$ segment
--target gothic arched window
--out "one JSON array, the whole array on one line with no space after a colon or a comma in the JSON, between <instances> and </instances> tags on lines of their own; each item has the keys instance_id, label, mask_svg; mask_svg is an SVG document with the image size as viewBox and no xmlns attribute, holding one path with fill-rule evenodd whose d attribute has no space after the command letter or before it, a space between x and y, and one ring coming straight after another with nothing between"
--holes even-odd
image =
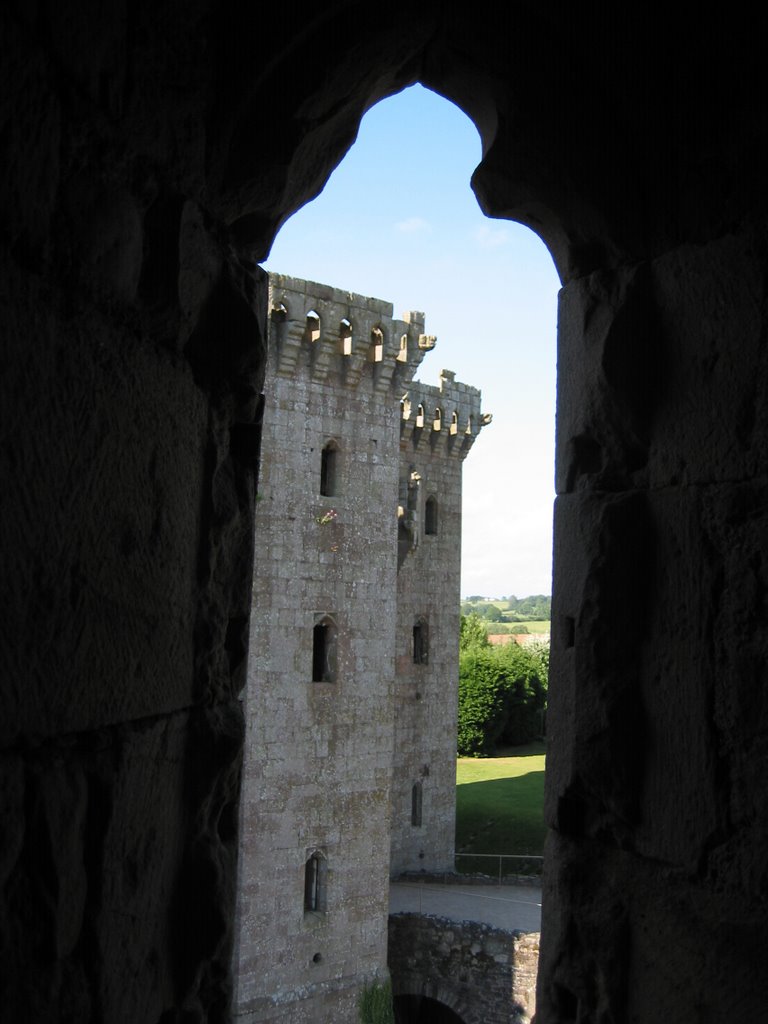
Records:
<instances>
[{"instance_id":1,"label":"gothic arched window","mask_svg":"<svg viewBox=\"0 0 768 1024\"><path fill-rule=\"evenodd\" d=\"M314 850L305 862L304 881L304 913L325 912L327 903L326 898L327 863L326 858L320 850Z\"/></svg>"}]
</instances>

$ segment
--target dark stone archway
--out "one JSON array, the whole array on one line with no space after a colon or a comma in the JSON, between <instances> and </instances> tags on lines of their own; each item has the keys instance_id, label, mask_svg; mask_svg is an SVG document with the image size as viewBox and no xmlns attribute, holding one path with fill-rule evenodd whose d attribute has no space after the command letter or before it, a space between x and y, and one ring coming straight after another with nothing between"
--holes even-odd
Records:
<instances>
[{"instance_id":1,"label":"dark stone archway","mask_svg":"<svg viewBox=\"0 0 768 1024\"><path fill-rule=\"evenodd\" d=\"M453 1010L436 1000L425 996L401 995L394 998L395 1020L397 1024L465 1024L461 1017Z\"/></svg>"},{"instance_id":2,"label":"dark stone archway","mask_svg":"<svg viewBox=\"0 0 768 1024\"><path fill-rule=\"evenodd\" d=\"M515 1024L530 1020L535 1011L535 989L539 942L536 933L509 932L472 921L454 921L434 916L414 913L398 913L389 917L388 963L394 995L408 1024L419 1020L422 1013L430 1024L433 1016L443 1015L447 1024L451 1024L453 1016L463 1024Z\"/></svg>"},{"instance_id":3,"label":"dark stone archway","mask_svg":"<svg viewBox=\"0 0 768 1024\"><path fill-rule=\"evenodd\" d=\"M764 49L758 23L717 9L661 26L646 7L602 3L566 11L559 4L392 3L375 8L375 29L354 3L256 5L114 3L98 7L7 4L0 17L7 52L2 141L2 505L0 752L3 767L0 932L4 957L0 1001L9 1020L224 1021L227 1015L243 670L252 560L250 531L263 353L264 281L255 266L287 215L315 195L350 143L367 105L417 79L459 103L481 128L485 155L474 182L484 210L530 224L550 246L561 275L553 673L547 813L550 827L539 999L542 1021L757 1019L764 1011L768 805L763 797L768 720L765 698L766 488L766 113L753 99L765 93Z\"/></svg>"}]
</instances>

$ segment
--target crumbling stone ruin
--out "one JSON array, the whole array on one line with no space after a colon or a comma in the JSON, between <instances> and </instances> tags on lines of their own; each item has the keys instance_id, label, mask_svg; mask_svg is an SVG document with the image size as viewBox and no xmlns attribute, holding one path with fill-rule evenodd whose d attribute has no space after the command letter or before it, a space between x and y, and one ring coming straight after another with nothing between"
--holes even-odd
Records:
<instances>
[{"instance_id":1,"label":"crumbling stone ruin","mask_svg":"<svg viewBox=\"0 0 768 1024\"><path fill-rule=\"evenodd\" d=\"M267 281L258 267L284 220L321 190L372 104L417 80L460 105L479 127L484 153L472 183L484 211L531 225L549 247L561 278L548 825L537 1013L539 1024L726 1020L751 1024L765 1015L768 878L767 713L766 312L768 118L763 14L726 7L668 8L661 19L651 4L457 3L213 4L211 0L33 4L9 0L0 12L4 57L0 175L2 399L0 786L0 1007L9 1021L159 1024L226 1021L230 1013L247 633L254 573L267 555L252 548L259 405L266 365ZM469 266L455 283L482 314L482 287ZM409 141L386 159L418 159L418 139Z\"/></svg>"},{"instance_id":2,"label":"crumbling stone ruin","mask_svg":"<svg viewBox=\"0 0 768 1024\"><path fill-rule=\"evenodd\" d=\"M289 277L270 274L267 378L262 426L262 463L255 526L256 546L264 553L254 575L248 680L245 696L246 736L242 793L234 1013L244 1023L355 1024L360 987L387 974L389 876L408 870L453 871L462 463L489 416L481 414L480 393L443 370L439 388L411 379L437 339L424 333L424 315L415 311L396 321L389 303Z\"/></svg>"}]
</instances>

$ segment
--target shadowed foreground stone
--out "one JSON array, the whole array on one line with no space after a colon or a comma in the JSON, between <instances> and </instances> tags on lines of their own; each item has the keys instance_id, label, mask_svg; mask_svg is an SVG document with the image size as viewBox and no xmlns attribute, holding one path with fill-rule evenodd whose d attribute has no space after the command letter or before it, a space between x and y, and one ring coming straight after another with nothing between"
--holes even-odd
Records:
<instances>
[{"instance_id":1,"label":"shadowed foreground stone","mask_svg":"<svg viewBox=\"0 0 768 1024\"><path fill-rule=\"evenodd\" d=\"M755 959L767 943L768 708L765 687L768 538L765 521L767 124L762 16L715 8L660 22L646 5L447 4L352 5L166 3L29 5L11 1L0 12L4 78L0 115L1 480L0 682L0 896L1 1006L10 1021L168 1024L226 1020L229 999L242 689L253 564L252 524L267 293L255 261L266 256L278 225L318 192L350 144L367 106L417 79L463 106L482 132L484 156L473 183L485 212L520 219L543 237L561 274L553 636L547 810L549 840L538 1000L539 1024L761 1019L768 999L766 973ZM483 299L468 267L467 300Z\"/></svg>"}]
</instances>

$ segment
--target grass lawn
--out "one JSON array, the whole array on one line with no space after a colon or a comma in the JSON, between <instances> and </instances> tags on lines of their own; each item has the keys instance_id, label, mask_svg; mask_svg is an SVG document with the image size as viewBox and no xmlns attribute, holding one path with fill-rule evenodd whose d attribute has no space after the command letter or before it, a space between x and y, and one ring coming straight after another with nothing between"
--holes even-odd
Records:
<instances>
[{"instance_id":1,"label":"grass lawn","mask_svg":"<svg viewBox=\"0 0 768 1024\"><path fill-rule=\"evenodd\" d=\"M523 626L527 628L528 633L533 634L549 634L551 629L551 624L550 620L527 620L516 623L514 622L506 623L511 627L513 632L516 626ZM492 626L495 624L490 623L488 631L493 632Z\"/></svg>"},{"instance_id":2,"label":"grass lawn","mask_svg":"<svg viewBox=\"0 0 768 1024\"><path fill-rule=\"evenodd\" d=\"M509 750L512 755L487 758L458 758L457 766L456 853L534 854L542 855L545 831L543 819L543 791L545 756L545 744L537 743ZM477 870L479 862L470 862L463 858L458 861L460 869L464 860L466 869Z\"/></svg>"}]
</instances>

